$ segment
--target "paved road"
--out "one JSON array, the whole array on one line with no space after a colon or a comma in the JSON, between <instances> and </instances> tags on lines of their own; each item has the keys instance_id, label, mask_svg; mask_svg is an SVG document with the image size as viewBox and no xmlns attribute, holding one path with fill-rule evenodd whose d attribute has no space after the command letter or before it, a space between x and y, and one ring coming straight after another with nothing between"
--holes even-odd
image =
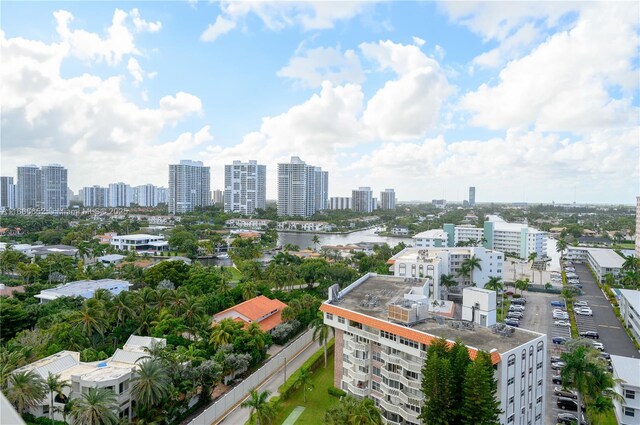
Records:
<instances>
[{"instance_id":1,"label":"paved road","mask_svg":"<svg viewBox=\"0 0 640 425\"><path fill-rule=\"evenodd\" d=\"M296 357L287 361L287 377L291 376L294 371L301 367L306 360L322 346L316 340ZM249 419L250 410L245 408L240 408L239 404L217 424L234 425L244 425ZM284 383L284 368L281 368L263 383L258 389L260 391L268 390L273 395L277 395L278 388Z\"/></svg>"},{"instance_id":2,"label":"paved road","mask_svg":"<svg viewBox=\"0 0 640 425\"><path fill-rule=\"evenodd\" d=\"M588 302L593 311L593 318L577 316L579 332L583 332L589 330L594 330L598 332L600 337L599 341L604 344L606 352L616 355L639 358L640 354L635 348L631 340L615 315L612 306L599 287L586 265L580 264L575 264L576 273L579 277L580 282L583 286L582 290L584 294L576 298L579 300L584 300Z\"/></svg>"}]
</instances>

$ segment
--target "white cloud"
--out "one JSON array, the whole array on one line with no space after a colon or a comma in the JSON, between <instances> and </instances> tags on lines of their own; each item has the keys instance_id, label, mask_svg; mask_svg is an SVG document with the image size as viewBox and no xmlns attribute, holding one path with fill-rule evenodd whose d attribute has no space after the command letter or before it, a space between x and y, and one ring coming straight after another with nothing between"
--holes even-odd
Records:
<instances>
[{"instance_id":1,"label":"white cloud","mask_svg":"<svg viewBox=\"0 0 640 425\"><path fill-rule=\"evenodd\" d=\"M482 53L473 59L472 63L484 68L495 68L504 64L504 61L518 56L523 49L529 46L538 38L539 34L533 23L526 23L497 47L487 52Z\"/></svg>"},{"instance_id":2,"label":"white cloud","mask_svg":"<svg viewBox=\"0 0 640 425\"><path fill-rule=\"evenodd\" d=\"M139 11L136 7L130 11L129 15L131 16L134 26L137 32L144 32L142 31L151 32L156 32L160 31L162 27L162 23L160 21L152 22L148 22L141 18Z\"/></svg>"},{"instance_id":3,"label":"white cloud","mask_svg":"<svg viewBox=\"0 0 640 425\"><path fill-rule=\"evenodd\" d=\"M328 29L333 28L336 21L347 20L359 14L368 7L368 3L358 1L352 2L334 2L320 1L298 2L289 1L275 2L253 1L243 1L241 2L221 2L220 7L222 14L217 17L215 23L209 25L202 35L200 40L207 41L214 41L218 36L233 30L239 21L243 20L250 14L258 17L269 30L278 30L293 26L299 26L306 30Z\"/></svg>"},{"instance_id":4,"label":"white cloud","mask_svg":"<svg viewBox=\"0 0 640 425\"><path fill-rule=\"evenodd\" d=\"M136 85L144 81L144 72L141 67L138 61L134 58L129 58L127 65L127 69L133 78Z\"/></svg>"},{"instance_id":5,"label":"white cloud","mask_svg":"<svg viewBox=\"0 0 640 425\"><path fill-rule=\"evenodd\" d=\"M306 51L304 55L291 58L288 64L277 72L278 76L290 78L299 81L303 86L310 87L317 87L321 85L323 81L329 81L336 86L343 83L353 83L358 84L364 81L364 76L358 56L353 50L348 50L342 53L339 48L327 47L329 48L320 47Z\"/></svg>"},{"instance_id":6,"label":"white cloud","mask_svg":"<svg viewBox=\"0 0 640 425\"><path fill-rule=\"evenodd\" d=\"M436 123L442 102L453 92L437 61L425 55L417 46L396 44L390 41L382 41L378 43L364 43L359 46L366 57L377 62L381 69L392 69L398 76L397 80L388 81L369 101L363 116L364 123L382 140L406 140L423 136Z\"/></svg>"},{"instance_id":7,"label":"white cloud","mask_svg":"<svg viewBox=\"0 0 640 425\"><path fill-rule=\"evenodd\" d=\"M423 46L426 42L425 40L416 36L414 36L412 37L413 43L417 46Z\"/></svg>"},{"instance_id":8,"label":"white cloud","mask_svg":"<svg viewBox=\"0 0 640 425\"><path fill-rule=\"evenodd\" d=\"M609 3L605 4L592 4L582 12L574 27L569 30L556 33L526 56L511 62L500 72L499 80L496 85L483 84L476 91L466 94L460 102L461 107L472 113L472 124L493 129L504 129L534 125L536 129L546 131L569 131L580 133L593 129L629 125L637 121L638 109L631 106L632 90L638 87L636 58L638 43L636 29L637 21L636 6L631 3ZM622 90L622 96L614 97L608 92L612 86Z\"/></svg>"},{"instance_id":9,"label":"white cloud","mask_svg":"<svg viewBox=\"0 0 640 425\"><path fill-rule=\"evenodd\" d=\"M225 34L230 31L236 27L236 22L225 18L220 14L216 19L215 23L208 26L206 30L202 33L201 38L202 41L213 41L220 36Z\"/></svg>"}]
</instances>

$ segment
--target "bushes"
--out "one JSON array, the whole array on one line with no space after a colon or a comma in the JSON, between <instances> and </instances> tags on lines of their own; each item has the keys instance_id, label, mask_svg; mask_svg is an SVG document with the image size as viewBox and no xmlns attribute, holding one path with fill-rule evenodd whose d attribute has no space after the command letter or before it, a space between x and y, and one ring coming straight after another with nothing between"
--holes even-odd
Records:
<instances>
[{"instance_id":1,"label":"bushes","mask_svg":"<svg viewBox=\"0 0 640 425\"><path fill-rule=\"evenodd\" d=\"M312 355L309 358L300 368L293 373L291 375L284 384L279 387L278 391L282 400L286 400L295 389L296 385L301 369L307 369L310 371L316 370L324 361L324 347L322 347ZM334 352L333 351L335 340L331 339L327 345L327 349L328 355Z\"/></svg>"},{"instance_id":2,"label":"bushes","mask_svg":"<svg viewBox=\"0 0 640 425\"><path fill-rule=\"evenodd\" d=\"M47 417L36 417L32 414L28 413L24 413L22 416L27 425L52 425L52 421ZM53 425L66 425L66 422L54 420Z\"/></svg>"},{"instance_id":3,"label":"bushes","mask_svg":"<svg viewBox=\"0 0 640 425\"><path fill-rule=\"evenodd\" d=\"M289 322L285 322L278 325L274 328L271 334L274 343L279 345L283 345L293 337L300 328L300 322L296 320L292 320Z\"/></svg>"},{"instance_id":4,"label":"bushes","mask_svg":"<svg viewBox=\"0 0 640 425\"><path fill-rule=\"evenodd\" d=\"M336 397L341 398L347 395L347 394L345 391L335 387L332 386L328 388L328 394Z\"/></svg>"}]
</instances>

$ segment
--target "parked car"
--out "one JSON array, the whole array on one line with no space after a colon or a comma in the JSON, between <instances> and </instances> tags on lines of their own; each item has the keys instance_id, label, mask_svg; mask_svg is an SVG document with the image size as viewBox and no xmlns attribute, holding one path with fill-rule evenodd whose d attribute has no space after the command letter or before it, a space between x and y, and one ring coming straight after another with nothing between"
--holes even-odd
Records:
<instances>
[{"instance_id":1,"label":"parked car","mask_svg":"<svg viewBox=\"0 0 640 425\"><path fill-rule=\"evenodd\" d=\"M554 313L565 313L567 312L566 309L562 308L555 308L551 311Z\"/></svg>"},{"instance_id":2,"label":"parked car","mask_svg":"<svg viewBox=\"0 0 640 425\"><path fill-rule=\"evenodd\" d=\"M514 318L508 318L504 321L506 325L507 325L515 327L519 327L519 320Z\"/></svg>"},{"instance_id":3,"label":"parked car","mask_svg":"<svg viewBox=\"0 0 640 425\"><path fill-rule=\"evenodd\" d=\"M593 339L599 339L599 336L598 332L594 331L583 331L585 332L580 332L579 334L581 337Z\"/></svg>"},{"instance_id":4,"label":"parked car","mask_svg":"<svg viewBox=\"0 0 640 425\"><path fill-rule=\"evenodd\" d=\"M554 370L561 370L565 365L566 367L566 363L562 361L558 361L560 362L555 362L551 363L551 369Z\"/></svg>"},{"instance_id":5,"label":"parked car","mask_svg":"<svg viewBox=\"0 0 640 425\"><path fill-rule=\"evenodd\" d=\"M583 285L578 283L570 283L570 287L571 286L575 288L582 289L583 287Z\"/></svg>"},{"instance_id":6,"label":"parked car","mask_svg":"<svg viewBox=\"0 0 640 425\"><path fill-rule=\"evenodd\" d=\"M574 391L566 389L562 389L564 388L557 386L555 387L554 388L554 393L555 395L574 399L577 399L577 393Z\"/></svg>"},{"instance_id":7,"label":"parked car","mask_svg":"<svg viewBox=\"0 0 640 425\"><path fill-rule=\"evenodd\" d=\"M555 321L554 322L554 326L569 327L571 326L570 322L565 320L557 320Z\"/></svg>"},{"instance_id":8,"label":"parked car","mask_svg":"<svg viewBox=\"0 0 640 425\"><path fill-rule=\"evenodd\" d=\"M566 425L574 425L578 424L578 419L577 415L569 413L559 413L557 416L557 421L559 424ZM582 418L580 421L580 425L587 425L587 422Z\"/></svg>"},{"instance_id":9,"label":"parked car","mask_svg":"<svg viewBox=\"0 0 640 425\"><path fill-rule=\"evenodd\" d=\"M600 343L601 342L592 341L592 343L593 347L601 351L604 351L604 344Z\"/></svg>"},{"instance_id":10,"label":"parked car","mask_svg":"<svg viewBox=\"0 0 640 425\"><path fill-rule=\"evenodd\" d=\"M579 315L593 316L593 313L591 309L592 308L587 307L583 307L575 310L575 313Z\"/></svg>"},{"instance_id":11,"label":"parked car","mask_svg":"<svg viewBox=\"0 0 640 425\"><path fill-rule=\"evenodd\" d=\"M574 306L577 307L588 307L588 302L583 300L579 301L574 302Z\"/></svg>"},{"instance_id":12,"label":"parked car","mask_svg":"<svg viewBox=\"0 0 640 425\"><path fill-rule=\"evenodd\" d=\"M523 316L521 313L515 312L509 312L506 317L506 318L510 319L514 319L519 320L523 318Z\"/></svg>"},{"instance_id":13,"label":"parked car","mask_svg":"<svg viewBox=\"0 0 640 425\"><path fill-rule=\"evenodd\" d=\"M561 375L555 375L553 376L552 377L552 382L553 384L562 385L562 379Z\"/></svg>"},{"instance_id":14,"label":"parked car","mask_svg":"<svg viewBox=\"0 0 640 425\"><path fill-rule=\"evenodd\" d=\"M561 357L559 356L550 356L550 361L551 363L561 361Z\"/></svg>"},{"instance_id":15,"label":"parked car","mask_svg":"<svg viewBox=\"0 0 640 425\"><path fill-rule=\"evenodd\" d=\"M515 298L511 300L511 304L522 305L526 304L526 298Z\"/></svg>"},{"instance_id":16,"label":"parked car","mask_svg":"<svg viewBox=\"0 0 640 425\"><path fill-rule=\"evenodd\" d=\"M577 400L571 399L573 398L563 397L558 397L557 400L557 405L560 409L572 411L578 411L578 405ZM582 406L582 410L584 410L584 406Z\"/></svg>"},{"instance_id":17,"label":"parked car","mask_svg":"<svg viewBox=\"0 0 640 425\"><path fill-rule=\"evenodd\" d=\"M563 337L553 337L552 342L555 344L561 344L561 345L566 343L567 342L567 338Z\"/></svg>"},{"instance_id":18,"label":"parked car","mask_svg":"<svg viewBox=\"0 0 640 425\"><path fill-rule=\"evenodd\" d=\"M555 301L551 301L551 306L558 307L566 308L566 305L564 301L558 300L553 300Z\"/></svg>"},{"instance_id":19,"label":"parked car","mask_svg":"<svg viewBox=\"0 0 640 425\"><path fill-rule=\"evenodd\" d=\"M606 352L602 352L601 354L600 352L600 357L601 357L607 360L610 360L611 358L610 354Z\"/></svg>"},{"instance_id":20,"label":"parked car","mask_svg":"<svg viewBox=\"0 0 640 425\"><path fill-rule=\"evenodd\" d=\"M509 311L514 311L523 312L525 311L525 307L521 305L512 305L509 307Z\"/></svg>"},{"instance_id":21,"label":"parked car","mask_svg":"<svg viewBox=\"0 0 640 425\"><path fill-rule=\"evenodd\" d=\"M514 291L510 290L506 290L505 292L504 290L504 294L508 296L510 296L514 295Z\"/></svg>"},{"instance_id":22,"label":"parked car","mask_svg":"<svg viewBox=\"0 0 640 425\"><path fill-rule=\"evenodd\" d=\"M554 319L559 320L568 320L569 318L569 317L568 313L554 313L553 316Z\"/></svg>"}]
</instances>

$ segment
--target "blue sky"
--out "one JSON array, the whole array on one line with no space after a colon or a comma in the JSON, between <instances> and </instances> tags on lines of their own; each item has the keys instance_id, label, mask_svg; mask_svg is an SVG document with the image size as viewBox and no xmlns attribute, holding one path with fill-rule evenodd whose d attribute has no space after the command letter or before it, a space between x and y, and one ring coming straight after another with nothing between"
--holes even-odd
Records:
<instances>
[{"instance_id":1,"label":"blue sky","mask_svg":"<svg viewBox=\"0 0 640 425\"><path fill-rule=\"evenodd\" d=\"M2 79L1 174L14 176L16 165L58 162L68 167L71 189L119 181L167 185L167 164L184 159L202 160L212 168L212 188L223 189L223 165L235 159L256 159L268 167L268 199L276 195L275 165L293 155L330 171L330 196L346 196L356 186L371 186L375 192L394 187L400 200L465 199L468 185L476 185L478 201L573 202L577 202L630 203L639 191L638 70L639 11L634 3L467 2L302 2L5 2L1 3Z\"/></svg>"}]
</instances>

